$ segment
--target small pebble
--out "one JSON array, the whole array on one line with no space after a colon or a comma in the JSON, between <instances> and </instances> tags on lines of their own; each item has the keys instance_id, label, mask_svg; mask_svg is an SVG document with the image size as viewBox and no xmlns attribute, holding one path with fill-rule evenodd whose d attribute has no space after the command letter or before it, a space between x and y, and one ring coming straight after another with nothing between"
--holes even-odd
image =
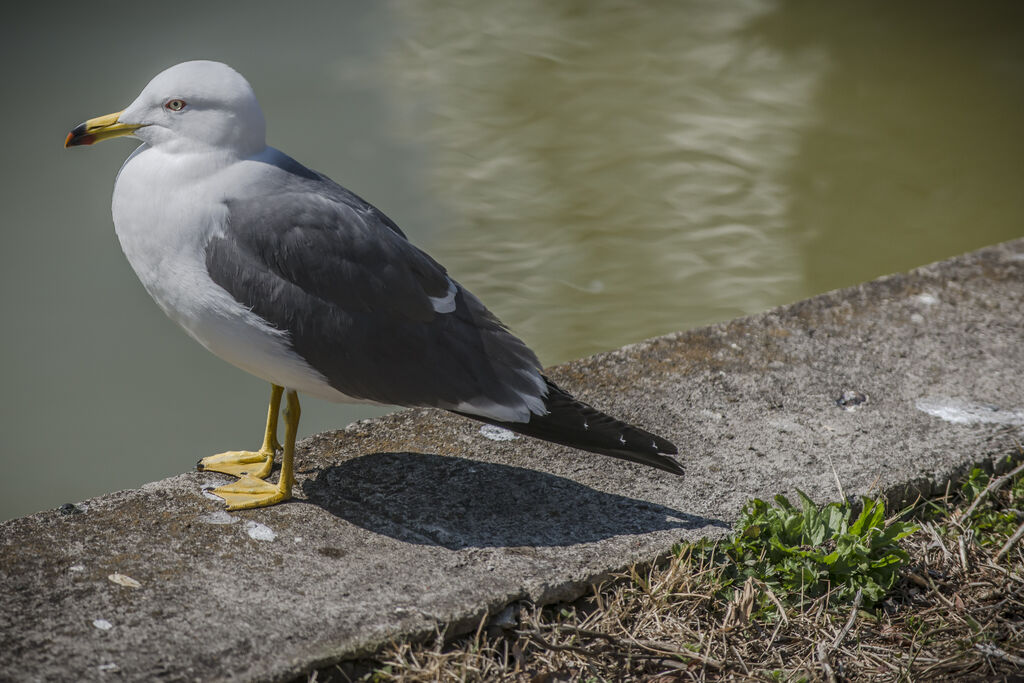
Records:
<instances>
[{"instance_id":1,"label":"small pebble","mask_svg":"<svg viewBox=\"0 0 1024 683\"><path fill-rule=\"evenodd\" d=\"M223 510L219 510L214 512L208 513L200 516L197 520L203 523L217 525L221 525L232 524L240 519L231 515L227 512ZM217 500L221 500L219 497Z\"/></svg>"},{"instance_id":2,"label":"small pebble","mask_svg":"<svg viewBox=\"0 0 1024 683\"><path fill-rule=\"evenodd\" d=\"M141 588L141 583L129 576L118 573L114 573L107 576L108 580L119 585L131 588Z\"/></svg>"},{"instance_id":3,"label":"small pebble","mask_svg":"<svg viewBox=\"0 0 1024 683\"><path fill-rule=\"evenodd\" d=\"M492 425L483 425L479 430L482 436L491 440L498 441L510 441L518 438L516 434L506 429Z\"/></svg>"},{"instance_id":4,"label":"small pebble","mask_svg":"<svg viewBox=\"0 0 1024 683\"><path fill-rule=\"evenodd\" d=\"M255 540L271 542L275 540L276 534L272 529L258 522L252 521L246 521L246 530L249 536Z\"/></svg>"},{"instance_id":5,"label":"small pebble","mask_svg":"<svg viewBox=\"0 0 1024 683\"><path fill-rule=\"evenodd\" d=\"M858 406L868 401L868 396L861 392L850 390L845 390L835 402L837 406L847 410L853 410Z\"/></svg>"}]
</instances>

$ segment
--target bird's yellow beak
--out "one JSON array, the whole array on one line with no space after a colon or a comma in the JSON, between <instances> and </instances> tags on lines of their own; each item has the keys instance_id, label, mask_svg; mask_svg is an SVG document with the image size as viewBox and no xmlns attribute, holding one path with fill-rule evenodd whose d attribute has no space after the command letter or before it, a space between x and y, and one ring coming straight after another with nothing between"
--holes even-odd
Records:
<instances>
[{"instance_id":1,"label":"bird's yellow beak","mask_svg":"<svg viewBox=\"0 0 1024 683\"><path fill-rule=\"evenodd\" d=\"M117 112L103 116L90 119L76 126L67 136L64 144L65 148L82 145L89 145L106 139L129 135L142 126L138 124L132 124L120 123L118 120L122 112Z\"/></svg>"}]
</instances>

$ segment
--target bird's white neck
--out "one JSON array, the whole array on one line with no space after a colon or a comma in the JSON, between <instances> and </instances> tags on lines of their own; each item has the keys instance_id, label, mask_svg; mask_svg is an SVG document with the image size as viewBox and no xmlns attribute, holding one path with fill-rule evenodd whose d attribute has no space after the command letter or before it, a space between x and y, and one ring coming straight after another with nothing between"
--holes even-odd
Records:
<instances>
[{"instance_id":1,"label":"bird's white neck","mask_svg":"<svg viewBox=\"0 0 1024 683\"><path fill-rule=\"evenodd\" d=\"M126 160L117 177L112 200L112 211L115 229L124 253L148 292L171 317L177 319L183 308L181 300L186 284L206 277L203 250L228 212L223 200L229 180L221 176L238 161L227 154L214 152L186 154L174 153L143 145Z\"/></svg>"}]
</instances>

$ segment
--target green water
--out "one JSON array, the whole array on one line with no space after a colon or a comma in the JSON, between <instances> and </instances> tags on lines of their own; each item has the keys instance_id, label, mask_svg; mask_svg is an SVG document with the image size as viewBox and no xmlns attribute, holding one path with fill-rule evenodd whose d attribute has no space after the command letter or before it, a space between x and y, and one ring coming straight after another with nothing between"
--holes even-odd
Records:
<instances>
[{"instance_id":1,"label":"green water","mask_svg":"<svg viewBox=\"0 0 1024 683\"><path fill-rule=\"evenodd\" d=\"M185 471L206 453L259 445L267 391L264 384L214 358L180 332L148 299L120 252L108 214L114 173L133 145L123 139L65 152L60 144L71 125L122 108L162 68L194 57L226 60L250 79L265 108L270 142L363 195L383 209L552 364L666 332L736 317L1024 234L1024 6L1016 2L555 2L531 0L499 6L469 2L325 3L247 3L245 13L209 3L180 2L126 11L67 3L64 9L19 8L0 29L4 89L0 290L5 388L0 402L0 518L12 517ZM378 411L306 400L301 433L337 428Z\"/></svg>"}]
</instances>

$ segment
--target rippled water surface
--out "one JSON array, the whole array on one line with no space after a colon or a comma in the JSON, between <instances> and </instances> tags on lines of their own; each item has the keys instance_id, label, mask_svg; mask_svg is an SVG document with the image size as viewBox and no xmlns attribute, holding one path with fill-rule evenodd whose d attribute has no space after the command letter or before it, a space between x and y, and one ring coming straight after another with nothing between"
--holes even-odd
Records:
<instances>
[{"instance_id":1,"label":"rippled water surface","mask_svg":"<svg viewBox=\"0 0 1024 683\"><path fill-rule=\"evenodd\" d=\"M735 317L1024 234L1024 5L1014 2L807 3L803 2L521 2L501 7L468 2L304 3L305 12L257 1L243 14L215 5L187 2L115 16L85 17L69 3L65 11L27 9L0 30L5 84L2 280L4 391L0 519L179 473L210 452L258 445L267 390L264 384L212 357L176 329L148 299L122 256L110 223L109 199L115 172L133 145L123 140L64 152L59 142L74 123L124 107L154 73L192 57L225 60L250 78L266 110L270 142L378 204L552 364L662 333ZM302 434L336 428L375 410L305 402Z\"/></svg>"}]
</instances>

